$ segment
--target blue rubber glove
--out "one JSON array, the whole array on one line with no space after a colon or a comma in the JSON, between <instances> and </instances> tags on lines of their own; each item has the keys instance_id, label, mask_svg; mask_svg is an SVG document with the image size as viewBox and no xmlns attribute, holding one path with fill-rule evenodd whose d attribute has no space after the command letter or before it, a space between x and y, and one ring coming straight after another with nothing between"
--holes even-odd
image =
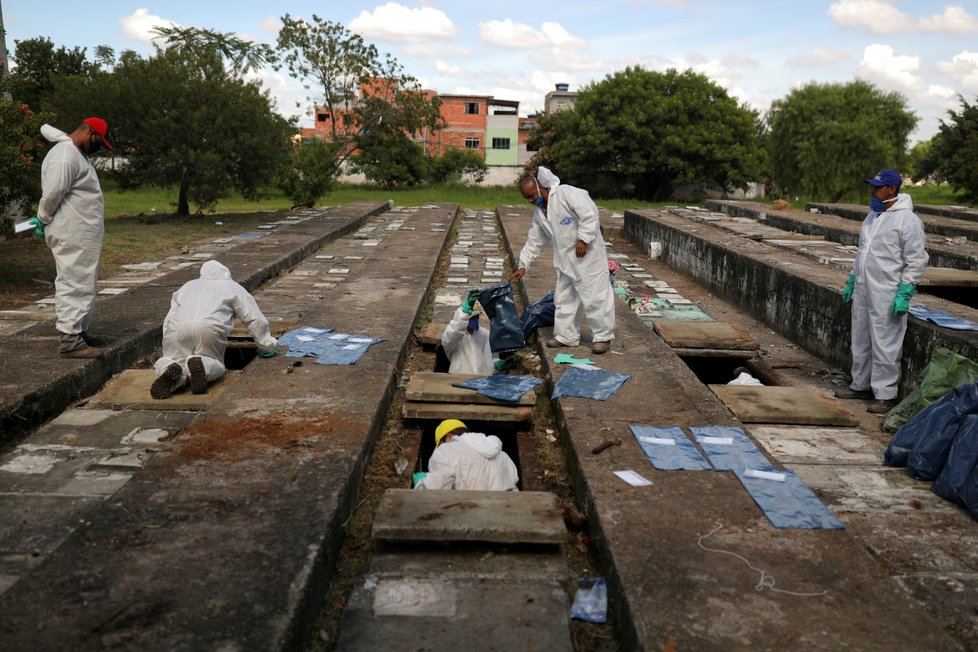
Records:
<instances>
[{"instance_id":1,"label":"blue rubber glove","mask_svg":"<svg viewBox=\"0 0 978 652\"><path fill-rule=\"evenodd\" d=\"M842 301L846 304L852 304L852 296L854 291L855 275L853 271L849 277L846 284L841 292Z\"/></svg>"},{"instance_id":2,"label":"blue rubber glove","mask_svg":"<svg viewBox=\"0 0 978 652\"><path fill-rule=\"evenodd\" d=\"M44 238L46 224L41 221L39 217L35 216L28 220L28 223L33 225L35 227L33 232L36 237L40 238Z\"/></svg>"},{"instance_id":3,"label":"blue rubber glove","mask_svg":"<svg viewBox=\"0 0 978 652\"><path fill-rule=\"evenodd\" d=\"M277 350L273 349L269 350L258 350L257 353L258 356L264 358L271 358L277 356Z\"/></svg>"},{"instance_id":4,"label":"blue rubber glove","mask_svg":"<svg viewBox=\"0 0 978 652\"><path fill-rule=\"evenodd\" d=\"M916 288L914 284L908 283L900 283L897 293L891 305L891 311L894 316L906 314L909 310L910 300L914 294Z\"/></svg>"},{"instance_id":5,"label":"blue rubber glove","mask_svg":"<svg viewBox=\"0 0 978 652\"><path fill-rule=\"evenodd\" d=\"M462 309L465 314L471 314L475 303L481 294L481 290L477 289L471 289L468 293L464 301L461 306Z\"/></svg>"}]
</instances>

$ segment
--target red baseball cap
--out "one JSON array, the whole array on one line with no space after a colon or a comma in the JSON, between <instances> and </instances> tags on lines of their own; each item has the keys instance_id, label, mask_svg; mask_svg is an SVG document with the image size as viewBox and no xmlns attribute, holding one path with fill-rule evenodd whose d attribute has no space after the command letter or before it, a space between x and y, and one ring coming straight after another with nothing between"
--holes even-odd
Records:
<instances>
[{"instance_id":1,"label":"red baseball cap","mask_svg":"<svg viewBox=\"0 0 978 652\"><path fill-rule=\"evenodd\" d=\"M90 117L83 120L82 122L90 127L94 131L98 133L103 143L107 149L111 150L115 149L113 147L107 138L108 125L104 119L96 117Z\"/></svg>"}]
</instances>

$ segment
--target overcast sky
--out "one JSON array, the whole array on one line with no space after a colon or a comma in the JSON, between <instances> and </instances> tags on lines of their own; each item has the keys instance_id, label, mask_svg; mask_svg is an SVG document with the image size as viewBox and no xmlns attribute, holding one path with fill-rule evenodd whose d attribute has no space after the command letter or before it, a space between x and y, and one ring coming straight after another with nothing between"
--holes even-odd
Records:
<instances>
[{"instance_id":1,"label":"overcast sky","mask_svg":"<svg viewBox=\"0 0 978 652\"><path fill-rule=\"evenodd\" d=\"M572 91L632 64L655 70L691 68L708 76L741 100L762 111L796 87L811 81L840 83L862 78L884 89L902 91L921 120L911 141L930 138L949 108L958 108L958 93L972 103L978 94L978 1L951 4L932 0L753 0L640 0L534 3L506 1L336 2L227 2L219 0L168 0L151 4L126 0L105 0L87 5L59 0L0 0L10 52L16 40L46 36L59 46L92 48L102 44L147 54L152 50L149 31L155 25L197 26L274 44L282 15L311 18L312 14L343 24L397 59L423 86L444 93L473 93L520 101L522 116L542 109L544 95L558 82L570 83ZM312 126L304 91L288 75L269 70L261 75L283 114L301 115L304 126Z\"/></svg>"}]
</instances>

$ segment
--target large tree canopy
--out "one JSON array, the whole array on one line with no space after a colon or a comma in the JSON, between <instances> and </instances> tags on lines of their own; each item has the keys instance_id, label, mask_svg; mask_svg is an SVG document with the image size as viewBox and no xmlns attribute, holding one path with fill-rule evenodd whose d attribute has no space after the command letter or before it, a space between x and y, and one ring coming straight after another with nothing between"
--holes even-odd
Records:
<instances>
[{"instance_id":1,"label":"large tree canopy","mask_svg":"<svg viewBox=\"0 0 978 652\"><path fill-rule=\"evenodd\" d=\"M905 97L897 92L886 93L866 81L827 84L811 83L793 91L783 99L774 103L768 117L769 131L768 140L772 180L780 193L836 202L846 199L866 198L864 179L884 168L905 167L908 138L918 119L909 109Z\"/></svg>"},{"instance_id":2,"label":"large tree canopy","mask_svg":"<svg viewBox=\"0 0 978 652\"><path fill-rule=\"evenodd\" d=\"M948 112L949 121L942 120L939 131L919 155L921 159L914 169L915 178L929 177L933 176L945 180L956 190L962 191L964 199L973 204L978 204L978 104L970 104L960 96L961 109L957 112L952 110Z\"/></svg>"},{"instance_id":3,"label":"large tree canopy","mask_svg":"<svg viewBox=\"0 0 978 652\"><path fill-rule=\"evenodd\" d=\"M574 110L545 117L530 146L541 149L540 162L552 164L567 182L585 186L600 195L614 194L649 199L665 199L679 186L689 184L726 192L758 179L763 169L764 153L758 141L758 117L728 96L725 90L705 77L688 70L656 72L634 67L617 72L584 89L577 98Z\"/></svg>"},{"instance_id":4,"label":"large tree canopy","mask_svg":"<svg viewBox=\"0 0 978 652\"><path fill-rule=\"evenodd\" d=\"M220 55L216 52L209 56L196 51L189 57L185 51L176 49L157 52L145 60L128 51L121 57L102 96L110 99L114 114L107 117L115 133L117 147L128 162L120 171L120 179L124 185L178 186L177 214L188 214L191 201L200 211L211 210L218 200L236 190L251 198L265 187L288 157L291 128L286 120L274 112L269 95L256 83L248 83L225 72Z\"/></svg>"}]
</instances>

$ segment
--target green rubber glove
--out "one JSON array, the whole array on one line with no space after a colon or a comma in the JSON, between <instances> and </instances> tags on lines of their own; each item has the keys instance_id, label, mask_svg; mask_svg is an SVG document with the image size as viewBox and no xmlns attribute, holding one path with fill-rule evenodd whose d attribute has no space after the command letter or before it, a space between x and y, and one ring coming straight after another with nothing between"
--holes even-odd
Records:
<instances>
[{"instance_id":1,"label":"green rubber glove","mask_svg":"<svg viewBox=\"0 0 978 652\"><path fill-rule=\"evenodd\" d=\"M910 283L900 283L897 293L891 305L891 313L896 316L902 315L907 313L909 309L910 301L915 292L916 286Z\"/></svg>"},{"instance_id":2,"label":"green rubber glove","mask_svg":"<svg viewBox=\"0 0 978 652\"><path fill-rule=\"evenodd\" d=\"M849 277L846 284L841 292L842 301L846 304L852 304L852 296L854 291L855 275L853 271Z\"/></svg>"},{"instance_id":3,"label":"green rubber glove","mask_svg":"<svg viewBox=\"0 0 978 652\"><path fill-rule=\"evenodd\" d=\"M277 350L273 349L269 350L258 350L257 353L258 356L264 358L271 358L277 356Z\"/></svg>"},{"instance_id":4,"label":"green rubber glove","mask_svg":"<svg viewBox=\"0 0 978 652\"><path fill-rule=\"evenodd\" d=\"M40 218L36 216L27 221L35 227L33 232L35 236L39 238L44 238L46 224L41 221Z\"/></svg>"},{"instance_id":5,"label":"green rubber glove","mask_svg":"<svg viewBox=\"0 0 978 652\"><path fill-rule=\"evenodd\" d=\"M481 290L477 289L473 289L468 292L465 300L461 306L462 309L465 314L471 314L475 304L481 294Z\"/></svg>"}]
</instances>

